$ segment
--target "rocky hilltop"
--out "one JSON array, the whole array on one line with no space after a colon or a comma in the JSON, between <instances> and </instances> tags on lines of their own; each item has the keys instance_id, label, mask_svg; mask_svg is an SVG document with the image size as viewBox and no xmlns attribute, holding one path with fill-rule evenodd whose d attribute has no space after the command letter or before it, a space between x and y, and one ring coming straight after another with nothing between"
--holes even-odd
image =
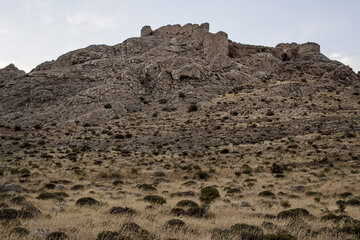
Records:
<instances>
[{"instance_id":1,"label":"rocky hilltop","mask_svg":"<svg viewBox=\"0 0 360 240\"><path fill-rule=\"evenodd\" d=\"M131 38L115 46L92 46L65 54L55 61L45 62L27 74L12 65L0 70L0 239L64 239L93 240L118 239L139 240L200 239L207 240L282 239L297 240L360 239L360 78L350 68L321 54L319 45L315 43L295 44L280 44L275 47L251 46L230 41L226 33L209 33L209 24L182 26L165 26L153 31L148 25L141 30L141 37Z\"/></svg>"},{"instance_id":2,"label":"rocky hilltop","mask_svg":"<svg viewBox=\"0 0 360 240\"><path fill-rule=\"evenodd\" d=\"M292 44L279 44L275 47L255 46L232 42L224 32L210 33L208 23L203 24L169 25L153 30L148 25L142 28L140 37L131 38L114 46L94 45L64 54L54 61L44 62L28 73L18 70L13 64L0 70L0 86L1 122L6 123L28 125L49 123L66 124L77 122L89 122L96 123L120 117L125 114L140 111L154 111L165 104L171 109L176 109L193 102L201 104L222 94L254 91L256 89L266 89L262 97L299 97L308 96L323 91L341 91L350 86L359 86L359 76L348 67L339 62L330 60L320 53L320 47L317 43Z\"/></svg>"}]
</instances>

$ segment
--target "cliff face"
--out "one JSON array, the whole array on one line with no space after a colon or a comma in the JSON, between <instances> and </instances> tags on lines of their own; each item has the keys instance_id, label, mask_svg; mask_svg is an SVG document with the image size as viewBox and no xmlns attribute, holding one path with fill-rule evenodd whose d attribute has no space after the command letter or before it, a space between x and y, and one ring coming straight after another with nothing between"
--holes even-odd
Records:
<instances>
[{"instance_id":1,"label":"cliff face","mask_svg":"<svg viewBox=\"0 0 360 240\"><path fill-rule=\"evenodd\" d=\"M0 70L0 86L1 122L28 124L53 122L67 124L77 121L98 123L138 111L153 111L159 108L159 100L174 108L180 107L195 102L201 104L222 94L249 91L249 89L267 89L263 97L299 97L306 96L329 89L340 92L350 86L359 86L359 77L350 68L336 61L331 61L320 53L320 46L315 43L295 44L278 44L275 48L241 44L230 41L226 33L220 32L214 34L209 32L209 24L168 25L153 31L148 25L141 30L141 37L132 38L114 46L97 45L73 51L61 56L55 61L42 63L29 73L22 72L12 65ZM104 104L110 104L111 108L104 108Z\"/></svg>"}]
</instances>

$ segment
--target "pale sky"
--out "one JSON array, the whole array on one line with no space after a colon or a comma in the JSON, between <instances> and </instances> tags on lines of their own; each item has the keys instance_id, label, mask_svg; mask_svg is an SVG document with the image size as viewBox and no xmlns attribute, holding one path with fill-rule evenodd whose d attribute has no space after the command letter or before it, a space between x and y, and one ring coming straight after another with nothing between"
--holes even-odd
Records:
<instances>
[{"instance_id":1,"label":"pale sky","mask_svg":"<svg viewBox=\"0 0 360 240\"><path fill-rule=\"evenodd\" d=\"M28 71L44 61L52 60L69 51L95 44L115 45L131 37L139 36L142 25L149 25L154 29L167 24L181 24L210 22L210 32L224 31L228 33L230 39L236 42L269 46L273 46L281 42L296 42L301 43L312 41L320 44L322 53L333 59L339 60L353 68L356 72L360 70L360 0L221 0L184 0L180 1L162 0L13 0L0 0L0 69L12 63L21 69Z\"/></svg>"}]
</instances>

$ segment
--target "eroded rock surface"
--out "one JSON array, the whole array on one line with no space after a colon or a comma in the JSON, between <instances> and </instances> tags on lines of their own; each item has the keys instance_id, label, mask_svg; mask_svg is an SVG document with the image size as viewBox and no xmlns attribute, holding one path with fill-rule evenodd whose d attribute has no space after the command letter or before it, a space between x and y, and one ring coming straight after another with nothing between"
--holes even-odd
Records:
<instances>
[{"instance_id":1,"label":"eroded rock surface","mask_svg":"<svg viewBox=\"0 0 360 240\"><path fill-rule=\"evenodd\" d=\"M241 44L230 41L225 32L209 33L209 23L204 24L170 25L154 30L149 26L142 27L141 37L131 38L114 46L96 45L70 52L61 56L55 61L49 61L41 64L27 74L12 65L0 70L0 87L1 121L8 124L62 123L87 122L97 123L122 116L124 114L139 111L153 111L155 101L164 99L175 107L195 102L206 101L224 93L252 88L266 88L268 96L299 96L310 95L325 88L336 89L340 86L348 86L359 83L359 74L355 74L350 68L336 61L332 61L320 53L320 46L315 43L295 44L278 44L275 48ZM299 82L293 79L305 78L310 81ZM179 93L185 94L187 98L180 98ZM104 104L110 104L112 107L104 108Z\"/></svg>"}]
</instances>

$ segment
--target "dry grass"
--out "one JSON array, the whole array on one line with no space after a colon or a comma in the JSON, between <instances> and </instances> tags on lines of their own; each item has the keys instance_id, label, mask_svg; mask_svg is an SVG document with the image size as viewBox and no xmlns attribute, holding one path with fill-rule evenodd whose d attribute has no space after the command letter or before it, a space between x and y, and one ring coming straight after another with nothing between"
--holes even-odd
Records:
<instances>
[{"instance_id":1,"label":"dry grass","mask_svg":"<svg viewBox=\"0 0 360 240\"><path fill-rule=\"evenodd\" d=\"M189 113L185 107L173 112L162 111L155 117L150 113L141 112L96 126L64 126L44 128L40 131L30 128L14 132L12 128L1 127L1 167L8 167L2 170L1 183L16 183L24 189L23 193L0 193L1 209L10 208L19 209L27 204L16 205L10 201L13 196L24 196L27 202L40 210L42 214L30 219L1 220L0 239L19 239L13 234L9 235L13 226L21 226L29 230L30 234L24 239L45 239L30 236L40 229L45 233L60 231L65 233L72 239L87 240L96 239L101 231L119 231L125 222L134 222L158 239L212 239L214 229L230 229L234 224L241 223L261 227L265 234L286 232L300 240L359 239L359 235L346 233L340 229L350 223L327 221L321 221L321 217L330 213L353 217L352 227L360 222L360 206L345 206L345 212L339 212L338 200L360 199L360 152L357 113L360 113L358 105L354 106L354 100L344 95L341 104L342 110L323 112L330 105L331 94L320 93L296 99L277 96L266 100L266 90L262 89L248 93L228 94L201 105L197 112ZM177 216L170 214L178 201L186 199L202 204L199 199L200 190L206 186L215 186L221 196L209 205L206 217ZM295 220L275 218L279 212L297 208L307 209L314 218L299 217ZM36 198L42 191L55 192L63 191L70 196L61 201L52 199L42 200ZM164 197L167 202L160 206L153 206L142 199L150 193ZM101 202L101 206L81 207L75 203L81 197L91 197ZM135 215L111 215L110 208L120 206L137 210ZM186 228L173 230L165 226L167 221L175 218L184 221ZM284 177L277 177L270 170L274 162L284 167ZM145 183L154 185L157 190L149 192L139 189L138 185ZM193 191L196 196L172 197L172 193ZM264 197L257 195L265 190L273 193L275 197ZM200 169L209 175L209 179L199 179L198 173ZM44 185L52 181L56 189L44 190ZM128 138L116 139L115 134L132 134ZM268 116L263 109L272 109L274 116ZM71 190L72 186L82 184L84 189ZM353 195L342 199L339 194L349 192ZM301 108L292 108L301 101L305 105ZM266 227L267 221L275 225L273 229ZM23 177L22 169L28 169L28 176ZM189 181L195 181L194 185L183 185ZM121 181L120 185L113 185L114 181ZM236 240L240 236L229 236ZM228 194L229 188L235 191ZM236 110L239 114L230 113Z\"/></svg>"}]
</instances>

